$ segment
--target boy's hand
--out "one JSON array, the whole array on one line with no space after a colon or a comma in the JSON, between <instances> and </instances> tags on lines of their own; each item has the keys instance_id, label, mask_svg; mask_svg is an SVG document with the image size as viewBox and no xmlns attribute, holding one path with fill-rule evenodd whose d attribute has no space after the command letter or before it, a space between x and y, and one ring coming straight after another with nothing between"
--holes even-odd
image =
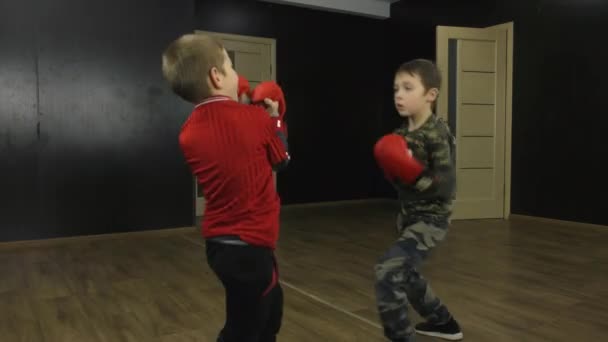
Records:
<instances>
[{"instance_id":1,"label":"boy's hand","mask_svg":"<svg viewBox=\"0 0 608 342\"><path fill-rule=\"evenodd\" d=\"M268 100L272 100L274 102L278 102L277 110L278 116L282 119L286 111L286 104L284 95L282 90L275 81L264 81L257 85L251 92L251 100L253 104L263 104L267 107L271 106ZM271 115L275 115L272 112Z\"/></svg>"},{"instance_id":2,"label":"boy's hand","mask_svg":"<svg viewBox=\"0 0 608 342\"><path fill-rule=\"evenodd\" d=\"M277 101L273 101L273 100L269 98L265 98L264 101L265 106L267 111L271 117L279 117L279 102Z\"/></svg>"}]
</instances>

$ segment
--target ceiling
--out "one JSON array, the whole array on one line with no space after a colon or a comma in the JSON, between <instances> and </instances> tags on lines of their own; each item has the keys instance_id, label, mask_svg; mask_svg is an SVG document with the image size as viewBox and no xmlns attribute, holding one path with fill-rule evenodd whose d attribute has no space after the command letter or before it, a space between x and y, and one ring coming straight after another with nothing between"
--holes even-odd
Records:
<instances>
[{"instance_id":1,"label":"ceiling","mask_svg":"<svg viewBox=\"0 0 608 342\"><path fill-rule=\"evenodd\" d=\"M399 2L399 0L258 0L261 1L296 6L335 12L346 13L380 19L385 19L390 17L390 8L392 3Z\"/></svg>"}]
</instances>

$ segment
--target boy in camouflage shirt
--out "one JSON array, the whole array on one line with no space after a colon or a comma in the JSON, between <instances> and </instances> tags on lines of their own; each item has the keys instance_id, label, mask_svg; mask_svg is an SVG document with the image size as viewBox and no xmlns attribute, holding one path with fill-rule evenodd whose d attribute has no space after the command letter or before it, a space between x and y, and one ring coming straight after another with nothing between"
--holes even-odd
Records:
<instances>
[{"instance_id":1,"label":"boy in camouflage shirt","mask_svg":"<svg viewBox=\"0 0 608 342\"><path fill-rule=\"evenodd\" d=\"M446 307L435 295L426 281L418 272L421 263L438 243L444 239L449 226L456 183L455 176L454 139L448 126L432 112L441 84L441 74L432 62L425 60L414 60L402 65L395 74L394 99L397 111L405 120L403 126L379 139L374 148L375 156L385 175L396 187L401 205L397 220L398 239L379 260L375 267L376 281L375 287L377 304L386 337L395 342L414 342L415 333L443 338L449 340L459 340L464 337L459 326ZM407 311L409 304L427 321L412 327Z\"/></svg>"}]
</instances>

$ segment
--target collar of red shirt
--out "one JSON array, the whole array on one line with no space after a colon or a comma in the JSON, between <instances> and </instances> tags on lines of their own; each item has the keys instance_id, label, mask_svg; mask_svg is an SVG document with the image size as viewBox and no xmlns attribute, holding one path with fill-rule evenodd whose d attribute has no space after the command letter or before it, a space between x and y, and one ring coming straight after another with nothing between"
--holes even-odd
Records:
<instances>
[{"instance_id":1,"label":"collar of red shirt","mask_svg":"<svg viewBox=\"0 0 608 342\"><path fill-rule=\"evenodd\" d=\"M195 106L195 108L198 108L204 105L215 102L224 101L228 101L233 100L233 99L227 96L219 95L217 96L212 96L206 99Z\"/></svg>"}]
</instances>

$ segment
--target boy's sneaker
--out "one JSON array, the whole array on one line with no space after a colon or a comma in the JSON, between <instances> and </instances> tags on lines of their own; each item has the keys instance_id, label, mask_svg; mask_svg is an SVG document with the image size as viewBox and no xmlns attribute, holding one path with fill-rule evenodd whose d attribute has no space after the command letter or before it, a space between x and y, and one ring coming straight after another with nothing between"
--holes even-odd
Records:
<instances>
[{"instance_id":1,"label":"boy's sneaker","mask_svg":"<svg viewBox=\"0 0 608 342\"><path fill-rule=\"evenodd\" d=\"M443 324L437 324L426 322L417 324L415 328L417 333L423 335L436 337L452 341L458 341L463 339L463 334L457 322L452 317L447 323Z\"/></svg>"}]
</instances>

